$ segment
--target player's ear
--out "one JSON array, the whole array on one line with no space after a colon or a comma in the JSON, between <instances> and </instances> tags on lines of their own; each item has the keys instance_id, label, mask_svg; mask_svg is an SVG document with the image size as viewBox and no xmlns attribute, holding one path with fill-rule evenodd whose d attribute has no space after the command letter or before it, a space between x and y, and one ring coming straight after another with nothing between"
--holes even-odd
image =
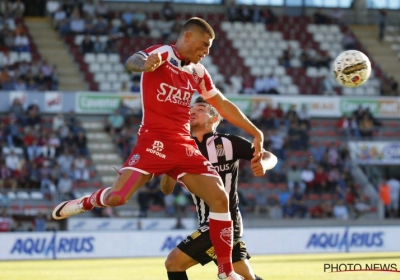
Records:
<instances>
[{"instance_id":1,"label":"player's ear","mask_svg":"<svg viewBox=\"0 0 400 280\"><path fill-rule=\"evenodd\" d=\"M193 36L193 32L189 30L190 31L186 31L186 33L184 35L185 42L189 42L192 38Z\"/></svg>"}]
</instances>

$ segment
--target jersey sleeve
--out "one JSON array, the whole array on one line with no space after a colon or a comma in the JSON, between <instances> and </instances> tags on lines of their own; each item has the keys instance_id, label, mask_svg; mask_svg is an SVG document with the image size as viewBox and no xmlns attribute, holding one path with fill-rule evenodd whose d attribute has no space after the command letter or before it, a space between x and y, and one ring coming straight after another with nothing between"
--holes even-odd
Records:
<instances>
[{"instance_id":1,"label":"jersey sleeve","mask_svg":"<svg viewBox=\"0 0 400 280\"><path fill-rule=\"evenodd\" d=\"M242 159L250 161L253 157L254 149L253 143L252 143L246 139L240 136L233 135L229 135L229 139L231 140L233 147L233 153L235 158L238 159Z\"/></svg>"},{"instance_id":2,"label":"jersey sleeve","mask_svg":"<svg viewBox=\"0 0 400 280\"><path fill-rule=\"evenodd\" d=\"M162 45L155 45L143 50L142 50L137 53L147 58L150 54L159 52L160 53L161 53L162 62L164 62L167 60L168 56L168 46Z\"/></svg>"},{"instance_id":3,"label":"jersey sleeve","mask_svg":"<svg viewBox=\"0 0 400 280\"><path fill-rule=\"evenodd\" d=\"M218 93L218 89L215 86L210 75L204 66L201 65L200 73L198 74L202 74L199 81L198 88L199 92L204 99L208 99L214 96Z\"/></svg>"}]
</instances>

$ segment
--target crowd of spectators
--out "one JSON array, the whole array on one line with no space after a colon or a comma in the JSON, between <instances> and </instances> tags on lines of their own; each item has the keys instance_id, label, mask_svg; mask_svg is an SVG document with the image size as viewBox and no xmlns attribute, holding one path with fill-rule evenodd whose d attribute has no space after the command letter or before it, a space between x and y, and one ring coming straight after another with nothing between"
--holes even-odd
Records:
<instances>
[{"instance_id":1,"label":"crowd of spectators","mask_svg":"<svg viewBox=\"0 0 400 280\"><path fill-rule=\"evenodd\" d=\"M17 192L22 191L28 192L35 191L40 192L44 198L50 201L62 199L63 200L74 198L74 193L77 183L89 180L90 175L87 157L88 153L86 134L81 122L72 111L68 115L58 114L50 120L41 115L40 108L35 104L31 104L25 109L19 99L14 99L7 115L2 116L0 120L0 141L2 149L0 151L0 190L5 189Z\"/></svg>"},{"instance_id":2,"label":"crowd of spectators","mask_svg":"<svg viewBox=\"0 0 400 280\"><path fill-rule=\"evenodd\" d=\"M56 67L46 60L34 59L32 62L32 57L31 42L28 36L28 31L24 24L22 18L25 8L23 2L19 0L2 6L4 10L0 10L0 90L18 90L22 91L49 90L57 90L59 81Z\"/></svg>"},{"instance_id":3,"label":"crowd of spectators","mask_svg":"<svg viewBox=\"0 0 400 280\"><path fill-rule=\"evenodd\" d=\"M350 116L344 115L339 119L337 123L337 127L344 137L345 136L347 138L364 139L368 140L373 138L374 132L378 132L380 127L382 126L382 123L374 117L368 106L364 108L360 105L356 110L354 110Z\"/></svg>"}]
</instances>

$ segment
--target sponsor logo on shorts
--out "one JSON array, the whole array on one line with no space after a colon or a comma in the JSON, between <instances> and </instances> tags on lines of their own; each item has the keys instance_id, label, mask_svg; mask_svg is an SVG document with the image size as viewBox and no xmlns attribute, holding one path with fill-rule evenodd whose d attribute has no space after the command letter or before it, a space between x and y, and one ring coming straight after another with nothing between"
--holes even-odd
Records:
<instances>
[{"instance_id":1,"label":"sponsor logo on shorts","mask_svg":"<svg viewBox=\"0 0 400 280\"><path fill-rule=\"evenodd\" d=\"M207 251L206 249L206 254L211 258L214 260L216 260L216 256L214 247L209 248Z\"/></svg>"},{"instance_id":2,"label":"sponsor logo on shorts","mask_svg":"<svg viewBox=\"0 0 400 280\"><path fill-rule=\"evenodd\" d=\"M152 146L152 148L147 148L146 151L164 159L166 158L166 155L160 152L164 149L164 145L161 141L155 140Z\"/></svg>"},{"instance_id":3,"label":"sponsor logo on shorts","mask_svg":"<svg viewBox=\"0 0 400 280\"><path fill-rule=\"evenodd\" d=\"M201 152L197 149L191 146L187 146L186 148L186 152L187 156L191 157L192 156L197 156L201 155Z\"/></svg>"},{"instance_id":4,"label":"sponsor logo on shorts","mask_svg":"<svg viewBox=\"0 0 400 280\"><path fill-rule=\"evenodd\" d=\"M128 165L135 165L140 159L140 155L138 154L134 154L130 159L128 163Z\"/></svg>"}]
</instances>

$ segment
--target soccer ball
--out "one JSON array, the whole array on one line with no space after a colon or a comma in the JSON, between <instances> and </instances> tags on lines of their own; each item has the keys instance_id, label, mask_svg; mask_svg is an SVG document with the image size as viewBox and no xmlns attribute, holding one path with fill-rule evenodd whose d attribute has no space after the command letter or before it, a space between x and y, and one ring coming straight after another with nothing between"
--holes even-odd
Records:
<instances>
[{"instance_id":1,"label":"soccer ball","mask_svg":"<svg viewBox=\"0 0 400 280\"><path fill-rule=\"evenodd\" d=\"M370 76L371 72L371 65L370 61L367 56L363 53L359 51L355 50L347 50L338 55L333 64L333 70L336 80L342 85L351 88L357 87L363 84L367 81Z\"/></svg>"}]
</instances>

